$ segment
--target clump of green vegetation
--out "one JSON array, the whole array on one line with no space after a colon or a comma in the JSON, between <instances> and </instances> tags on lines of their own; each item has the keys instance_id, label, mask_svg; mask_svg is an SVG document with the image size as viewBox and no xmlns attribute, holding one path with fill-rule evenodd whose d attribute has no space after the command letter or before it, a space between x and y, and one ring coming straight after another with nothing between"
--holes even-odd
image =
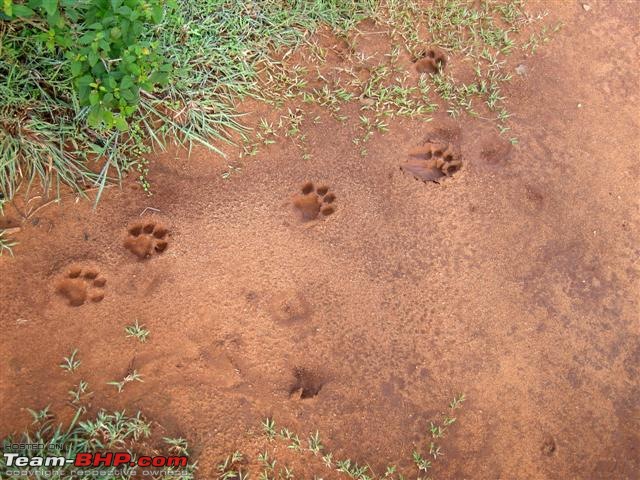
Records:
<instances>
[{"instance_id":1,"label":"clump of green vegetation","mask_svg":"<svg viewBox=\"0 0 640 480\"><path fill-rule=\"evenodd\" d=\"M145 343L150 333L149 330L139 324L137 319L134 324L125 327L125 332L127 337L134 337L138 339L141 343Z\"/></svg>"},{"instance_id":2,"label":"clump of green vegetation","mask_svg":"<svg viewBox=\"0 0 640 480\"><path fill-rule=\"evenodd\" d=\"M310 459L314 457L319 458L318 465L319 471L314 472L316 478L320 479L331 472L344 475L344 477L359 480L403 480L407 477L400 473L397 465L388 465L383 473L375 473L369 465L361 465L349 459L338 459L323 443L317 430L303 438L285 427L278 429L273 418L268 417L262 423L262 431L266 440L266 446L257 454L257 462L253 462L243 452L237 451L226 457L218 464L219 480L250 478L251 471L256 471L260 480L292 479L297 478L292 466L278 461L278 453L283 445L288 449L300 455L311 455L304 460L308 465ZM455 411L462 408L466 396L462 394L453 398L450 404L448 413L444 414L441 422L431 423L427 433L430 438L422 454L420 447L413 450L412 460L418 473L419 480L433 468L434 464L444 453L441 443L449 429L456 421ZM410 477L414 478L415 472Z\"/></svg>"},{"instance_id":3,"label":"clump of green vegetation","mask_svg":"<svg viewBox=\"0 0 640 480\"><path fill-rule=\"evenodd\" d=\"M167 83L171 65L165 60L159 47L156 27L163 19L165 8L160 0L71 1L31 0L24 2L5 0L0 14L0 189L6 198L11 199L21 181L39 179L44 188L59 187L59 181L70 185L80 192L89 187L103 186L111 173L110 167L120 174L134 164L136 155L144 151L143 144L127 131L129 127L128 119L133 119L137 113L141 92L151 92ZM103 166L98 173L87 167L88 160L97 156L106 158Z\"/></svg>"},{"instance_id":4,"label":"clump of green vegetation","mask_svg":"<svg viewBox=\"0 0 640 480\"><path fill-rule=\"evenodd\" d=\"M21 181L39 181L45 190L55 189L57 193L62 182L82 194L87 188L98 187L97 201L107 181L120 178L125 172L138 165L143 186L149 192L143 155L149 151L149 143L162 146L167 139L181 143L199 142L220 153L214 142L229 141L230 132L244 132L234 108L236 100L245 97L264 97L256 81L261 71L276 64L274 52L283 46L292 47L300 43L307 33L326 23L335 28L348 28L369 13L372 6L368 0L330 2L296 2L289 8L282 8L281 2L270 0L247 3L222 0L162 2L158 0L101 0L95 1L5 0L0 12L0 190L8 200L12 198ZM93 158L100 162L98 168L88 166Z\"/></svg>"},{"instance_id":5,"label":"clump of green vegetation","mask_svg":"<svg viewBox=\"0 0 640 480\"><path fill-rule=\"evenodd\" d=\"M195 141L224 156L218 145L222 142L242 141L245 155L255 155L259 146L274 139L274 133L254 131L243 125L236 106L243 99L257 99L283 108L286 102L294 102L277 133L290 138L304 150L304 134L300 129L306 120L299 103L317 104L327 109L335 119L347 121L340 107L350 101L361 101L361 135L353 141L364 155L366 141L376 132L386 132L390 117L403 116L427 120L436 107L432 93L445 100L449 114L467 113L496 122L502 132L507 132L509 115L501 86L512 78L504 58L517 49L531 53L549 38L549 30L530 33L527 27L545 15L530 16L524 9L523 0L492 0L479 4L470 0L437 0L425 8L413 0L343 0L282 3L278 0L231 2L227 0L99 0L95 1L45 0L4 0L0 13L0 190L9 201L22 181L58 191L62 183L72 186L79 194L97 186L97 202L107 182L120 179L125 172L135 168L145 192L150 193L147 152L170 141L190 147ZM426 46L438 46L458 62L469 62L476 78L463 84L445 71L422 78L417 85L396 67L402 49L418 59ZM319 66L328 53L310 36L324 25L347 44L347 62L329 78L318 73L321 86L309 86L310 68L290 61L293 51L305 44L310 62ZM362 19L371 19L393 40L388 61L374 67L367 79L359 78L352 66L365 61L349 34ZM421 26L426 26L428 39L420 37ZM523 33L530 34L526 42L517 38Z\"/></svg>"},{"instance_id":6,"label":"clump of green vegetation","mask_svg":"<svg viewBox=\"0 0 640 480\"><path fill-rule=\"evenodd\" d=\"M55 425L54 418L48 407L42 410L31 412L34 418L33 428L16 437L12 436L2 440L2 444L20 444L20 449L10 451L29 458L51 456L74 459L77 453L88 453L126 451L135 459L143 455L158 455L157 451L148 452L143 445L145 440L151 436L151 422L145 421L140 412L129 417L124 411L111 413L103 410L99 411L94 418L81 420L84 410L78 409L70 424L66 428L61 424ZM29 467L31 472L30 478L36 480L52 478L71 480L82 478L94 478L100 480L126 480L138 478L140 472L133 468L111 467L100 466L79 469L71 463L50 468L38 467ZM174 478L180 480L193 480L197 466L195 462L191 462L185 467L174 467L154 468L158 473L154 478ZM164 438L166 454L173 455L188 455L188 447L184 439ZM16 467L7 467L7 459L3 455L0 459L0 478L11 478L10 472L16 472ZM39 444L39 449L24 448L24 444Z\"/></svg>"},{"instance_id":7,"label":"clump of green vegetation","mask_svg":"<svg viewBox=\"0 0 640 480\"><path fill-rule=\"evenodd\" d=\"M81 361L77 357L78 349L74 349L71 354L67 357L63 357L63 362L58 366L64 370L71 373L75 372L79 368Z\"/></svg>"}]
</instances>

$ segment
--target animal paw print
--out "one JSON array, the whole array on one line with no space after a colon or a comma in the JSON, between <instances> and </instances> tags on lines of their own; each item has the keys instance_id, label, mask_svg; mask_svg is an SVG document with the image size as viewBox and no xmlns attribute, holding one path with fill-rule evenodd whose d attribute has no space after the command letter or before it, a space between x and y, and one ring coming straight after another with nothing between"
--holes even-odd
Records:
<instances>
[{"instance_id":1,"label":"animal paw print","mask_svg":"<svg viewBox=\"0 0 640 480\"><path fill-rule=\"evenodd\" d=\"M155 223L152 222L144 224L137 224L129 228L127 237L124 243L125 248L141 259L146 259L155 254L161 254L167 249L168 245L167 237L168 233L167 229Z\"/></svg>"},{"instance_id":2,"label":"animal paw print","mask_svg":"<svg viewBox=\"0 0 640 480\"><path fill-rule=\"evenodd\" d=\"M325 186L321 186L316 188L312 182L308 182L302 186L300 192L294 196L293 203L294 208L303 222L314 220L320 217L326 217L334 213L336 209L334 203L336 196L329 191L329 187Z\"/></svg>"},{"instance_id":3,"label":"animal paw print","mask_svg":"<svg viewBox=\"0 0 640 480\"><path fill-rule=\"evenodd\" d=\"M438 183L446 178L453 176L462 167L462 163L458 156L451 145L437 142L427 141L424 145L410 153L411 160L400 166L401 170L412 175L417 179L425 182L430 181Z\"/></svg>"},{"instance_id":4,"label":"animal paw print","mask_svg":"<svg viewBox=\"0 0 640 480\"><path fill-rule=\"evenodd\" d=\"M419 57L414 61L417 71L422 74L422 73L435 74L441 72L445 67L447 60L445 55L442 51L432 48L421 53Z\"/></svg>"},{"instance_id":5,"label":"animal paw print","mask_svg":"<svg viewBox=\"0 0 640 480\"><path fill-rule=\"evenodd\" d=\"M58 285L56 290L59 295L66 299L69 305L74 307L78 307L89 301L97 303L103 300L104 296L104 288L106 284L106 279L100 275L99 271L87 268L75 267L66 273Z\"/></svg>"}]
</instances>

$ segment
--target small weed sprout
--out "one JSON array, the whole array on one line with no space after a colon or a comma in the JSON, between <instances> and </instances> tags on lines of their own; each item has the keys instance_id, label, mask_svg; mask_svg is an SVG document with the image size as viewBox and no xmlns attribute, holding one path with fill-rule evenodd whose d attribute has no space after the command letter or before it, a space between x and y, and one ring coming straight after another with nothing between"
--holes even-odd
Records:
<instances>
[{"instance_id":1,"label":"small weed sprout","mask_svg":"<svg viewBox=\"0 0 640 480\"><path fill-rule=\"evenodd\" d=\"M188 456L188 444L186 440L182 438L163 437L163 441L169 446L169 452L173 455L177 455Z\"/></svg>"},{"instance_id":2,"label":"small weed sprout","mask_svg":"<svg viewBox=\"0 0 640 480\"><path fill-rule=\"evenodd\" d=\"M151 332L139 324L138 320L136 320L134 325L130 325L125 328L125 332L127 337L134 337L138 339L141 343L145 343L150 333Z\"/></svg>"},{"instance_id":3,"label":"small weed sprout","mask_svg":"<svg viewBox=\"0 0 640 480\"><path fill-rule=\"evenodd\" d=\"M71 373L75 372L79 368L81 361L76 358L78 353L78 349L74 349L70 356L63 358L63 363L58 366L63 369Z\"/></svg>"},{"instance_id":4,"label":"small weed sprout","mask_svg":"<svg viewBox=\"0 0 640 480\"><path fill-rule=\"evenodd\" d=\"M5 236L4 230L0 230L0 257L3 253L7 253L13 257L13 247L18 243L13 241L9 241ZM0 214L2 213L0 209Z\"/></svg>"},{"instance_id":5,"label":"small weed sprout","mask_svg":"<svg viewBox=\"0 0 640 480\"><path fill-rule=\"evenodd\" d=\"M88 387L88 383L82 379L79 384L73 389L68 392L70 396L72 404L76 404L80 402L82 398L91 394L87 394Z\"/></svg>"},{"instance_id":6,"label":"small weed sprout","mask_svg":"<svg viewBox=\"0 0 640 480\"><path fill-rule=\"evenodd\" d=\"M269 440L273 440L276 436L276 432L275 421L271 418L266 418L263 422L262 424L263 430L265 434Z\"/></svg>"},{"instance_id":7,"label":"small weed sprout","mask_svg":"<svg viewBox=\"0 0 640 480\"><path fill-rule=\"evenodd\" d=\"M454 397L450 404L450 407L452 410L461 408L466 400L465 394L463 393L456 397Z\"/></svg>"},{"instance_id":8,"label":"small weed sprout","mask_svg":"<svg viewBox=\"0 0 640 480\"><path fill-rule=\"evenodd\" d=\"M122 381L115 381L107 382L107 384L115 386L119 393L121 393L125 385L134 381L143 382L142 375L137 372L137 370L132 370L134 371L130 373L124 377Z\"/></svg>"},{"instance_id":9,"label":"small weed sprout","mask_svg":"<svg viewBox=\"0 0 640 480\"><path fill-rule=\"evenodd\" d=\"M315 434L310 435L310 437L308 441L309 445L309 450L316 455L320 454L324 447L321 442L319 434L318 430L317 432L316 430Z\"/></svg>"}]
</instances>

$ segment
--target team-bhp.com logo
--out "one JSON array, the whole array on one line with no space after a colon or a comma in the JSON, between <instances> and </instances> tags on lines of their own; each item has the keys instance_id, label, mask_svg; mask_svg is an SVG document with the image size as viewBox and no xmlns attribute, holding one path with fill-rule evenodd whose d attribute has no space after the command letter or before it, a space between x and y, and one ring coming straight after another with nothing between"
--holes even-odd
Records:
<instances>
[{"instance_id":1,"label":"team-bhp.com logo","mask_svg":"<svg viewBox=\"0 0 640 480\"><path fill-rule=\"evenodd\" d=\"M68 465L72 465L79 468L98 467L140 467L144 468L155 467L187 467L188 456L141 456L134 460L132 456L126 452L111 452L109 453L77 453L74 458L68 458L61 456L38 456L30 457L24 456L18 453L4 453L5 462L7 467L16 467L20 468L31 467L62 467Z\"/></svg>"}]
</instances>

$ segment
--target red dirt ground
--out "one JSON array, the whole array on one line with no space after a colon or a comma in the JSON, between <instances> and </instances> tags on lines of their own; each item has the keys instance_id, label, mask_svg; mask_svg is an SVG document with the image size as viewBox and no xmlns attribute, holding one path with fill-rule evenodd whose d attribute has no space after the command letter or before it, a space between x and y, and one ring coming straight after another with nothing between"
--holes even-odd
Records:
<instances>
[{"instance_id":1,"label":"red dirt ground","mask_svg":"<svg viewBox=\"0 0 640 480\"><path fill-rule=\"evenodd\" d=\"M516 146L511 147L490 128L472 120L394 121L388 134L374 137L363 159L353 145L357 122L337 123L319 109L323 124L306 127L311 160L301 160L299 149L287 141L264 150L227 181L220 178L226 162L198 148L188 160L181 150L154 157L150 178L155 194L149 199L128 179L123 190L110 189L97 208L68 196L21 223L17 214L9 209L3 225L21 225L15 257L1 256L0 436L24 429L31 421L26 408L52 407L62 420L72 415L66 392L82 378L91 384L93 408L138 410L163 426L167 435L188 437L200 463L200 479L214 478L215 463L234 450L257 451L254 432L267 415L303 434L318 430L336 457L368 462L377 471L395 461L408 470L413 447L427 439L427 425L443 411L453 395L464 391L468 400L442 444L446 456L434 463L433 477L443 479L640 479L639 177L639 17L636 3L589 1L590 11L573 1L551 3L551 17L566 24L534 57L514 58L528 68L507 87ZM440 184L419 182L398 168L418 146L434 135L447 136L459 151L465 167ZM303 223L321 207L308 200L300 214L298 193L306 182L330 187L334 212ZM144 383L128 384L120 395L106 382L122 378L131 367L144 374ZM123 329L137 319L152 332L146 345L125 337ZM83 364L73 377L56 366L75 347ZM73 304L58 293L61 284Z\"/></svg>"}]
</instances>

